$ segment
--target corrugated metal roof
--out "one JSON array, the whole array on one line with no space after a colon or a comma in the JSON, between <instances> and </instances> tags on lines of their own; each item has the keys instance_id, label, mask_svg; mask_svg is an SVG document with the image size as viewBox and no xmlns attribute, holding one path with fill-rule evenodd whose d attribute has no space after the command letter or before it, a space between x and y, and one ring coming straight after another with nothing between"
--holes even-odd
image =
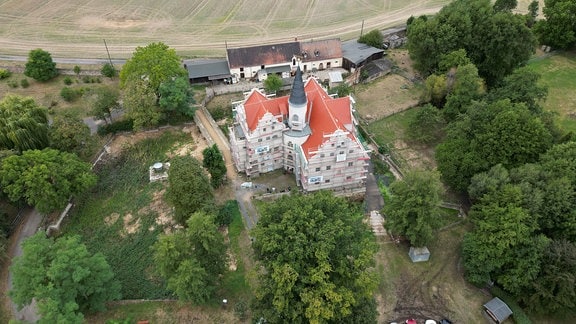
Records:
<instances>
[{"instance_id":1,"label":"corrugated metal roof","mask_svg":"<svg viewBox=\"0 0 576 324\"><path fill-rule=\"evenodd\" d=\"M500 323L507 319L509 316L513 314L512 310L500 299L496 297L483 305L488 312Z\"/></svg>"},{"instance_id":2,"label":"corrugated metal roof","mask_svg":"<svg viewBox=\"0 0 576 324\"><path fill-rule=\"evenodd\" d=\"M192 79L196 78L221 76L223 78L230 77L230 71L228 65L227 59L204 59L202 60L185 60L184 63L188 71L189 78Z\"/></svg>"},{"instance_id":3,"label":"corrugated metal roof","mask_svg":"<svg viewBox=\"0 0 576 324\"><path fill-rule=\"evenodd\" d=\"M349 61L357 65L368 58L374 54L384 52L384 50L373 47L362 43L358 43L358 41L354 39L348 41L342 42L342 56Z\"/></svg>"}]
</instances>

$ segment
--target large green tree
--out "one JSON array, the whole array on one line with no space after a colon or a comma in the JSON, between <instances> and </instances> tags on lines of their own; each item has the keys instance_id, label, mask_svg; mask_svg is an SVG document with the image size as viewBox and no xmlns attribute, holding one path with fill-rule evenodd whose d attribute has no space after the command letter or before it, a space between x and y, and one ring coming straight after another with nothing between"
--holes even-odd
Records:
<instances>
[{"instance_id":1,"label":"large green tree","mask_svg":"<svg viewBox=\"0 0 576 324\"><path fill-rule=\"evenodd\" d=\"M33 298L37 302L40 318L39 323L82 323L84 313L104 310L106 302L120 298L120 286L107 262L101 253L91 254L77 236L62 237L58 239L49 238L41 231L23 242L22 247L22 255L16 258L11 268L13 279L13 287L10 293L12 300L20 307L31 303Z\"/></svg>"},{"instance_id":2,"label":"large green tree","mask_svg":"<svg viewBox=\"0 0 576 324\"><path fill-rule=\"evenodd\" d=\"M489 170L493 166L500 163L509 168L537 161L540 155L550 148L552 144L552 137L549 131L539 117L531 113L523 103L514 104L507 100L502 100L493 103L477 102L468 107L467 112L460 120L449 125L446 140L437 147L436 154L438 168L442 175L442 179L454 189L464 192L468 187L470 180L475 174Z\"/></svg>"},{"instance_id":3,"label":"large green tree","mask_svg":"<svg viewBox=\"0 0 576 324\"><path fill-rule=\"evenodd\" d=\"M411 244L416 247L422 247L432 242L434 235L434 231L439 227L440 221L440 216L439 205L442 188L438 173L426 171L416 171L407 173L401 181L394 182L390 187L392 196L389 203L385 207L384 211L386 216L386 229L395 235L401 235L407 237Z\"/></svg>"},{"instance_id":4,"label":"large green tree","mask_svg":"<svg viewBox=\"0 0 576 324\"><path fill-rule=\"evenodd\" d=\"M178 77L187 77L187 72L180 60L174 49L169 48L166 44L159 42L157 43L152 43L144 47L137 47L132 56L122 67L120 74L120 86L125 87L130 83L137 80L144 80L148 90L159 100L160 94L159 90L161 84Z\"/></svg>"},{"instance_id":5,"label":"large green tree","mask_svg":"<svg viewBox=\"0 0 576 324\"><path fill-rule=\"evenodd\" d=\"M29 150L20 155L9 156L3 160L0 169L0 183L4 191L12 201L24 200L42 213L48 213L64 207L71 196L78 195L84 192L89 188L96 184L96 175L91 171L90 164L83 162L74 154L51 149Z\"/></svg>"},{"instance_id":6,"label":"large green tree","mask_svg":"<svg viewBox=\"0 0 576 324\"><path fill-rule=\"evenodd\" d=\"M92 151L94 141L90 133L90 129L83 121L83 120L75 115L68 113L63 113L65 114L55 116L51 126L50 127L50 137L51 147L63 151L77 154L80 158L89 159Z\"/></svg>"},{"instance_id":7,"label":"large green tree","mask_svg":"<svg viewBox=\"0 0 576 324\"><path fill-rule=\"evenodd\" d=\"M41 49L30 50L28 57L28 60L25 65L25 69L24 74L38 81L47 81L53 78L59 74L56 68L56 63L53 62L52 58L50 53Z\"/></svg>"},{"instance_id":8,"label":"large green tree","mask_svg":"<svg viewBox=\"0 0 576 324\"><path fill-rule=\"evenodd\" d=\"M219 149L216 144L211 145L213 146L208 147L203 150L203 166L207 169L210 174L210 182L214 188L221 186L225 180L227 168L223 157Z\"/></svg>"},{"instance_id":9,"label":"large green tree","mask_svg":"<svg viewBox=\"0 0 576 324\"><path fill-rule=\"evenodd\" d=\"M195 212L187 221L187 227L172 234L161 235L153 247L155 264L160 275L166 278L168 289L174 292L180 300L189 301L200 304L205 303L210 299L217 288L221 275L226 271L226 248L223 237L218 230L212 216L202 212Z\"/></svg>"},{"instance_id":10,"label":"large green tree","mask_svg":"<svg viewBox=\"0 0 576 324\"><path fill-rule=\"evenodd\" d=\"M543 13L546 19L537 22L534 28L539 37L541 43L555 48L568 49L576 44L576 2L572 0L545 0L544 3Z\"/></svg>"},{"instance_id":11,"label":"large green tree","mask_svg":"<svg viewBox=\"0 0 576 324\"><path fill-rule=\"evenodd\" d=\"M255 305L255 318L263 317L270 323L339 323L348 322L359 314L374 314L362 308L361 302L367 307L374 307L375 303L367 303L372 297L377 281L373 270L376 247L373 235L362 221L363 216L359 206L352 205L342 198L335 197L332 193L321 191L306 196L297 194L283 197L264 206L257 225L253 232L255 253L262 266Z\"/></svg>"},{"instance_id":12,"label":"large green tree","mask_svg":"<svg viewBox=\"0 0 576 324\"><path fill-rule=\"evenodd\" d=\"M170 169L168 173L168 181L169 185L167 191L166 196L168 200L175 208L175 218L179 224L184 225L189 217L195 212L212 208L215 203L213 191L208 178L200 162L190 156L179 156L172 159Z\"/></svg>"},{"instance_id":13,"label":"large green tree","mask_svg":"<svg viewBox=\"0 0 576 324\"><path fill-rule=\"evenodd\" d=\"M438 14L430 19L417 18L408 26L408 49L417 69L425 75L433 74L440 68L439 64L444 55L457 50L464 49L471 61L478 69L480 75L490 87L495 85L505 76L511 73L514 69L528 60L534 51L535 39L530 30L526 27L524 18L509 12L498 12L493 9L490 0L456 0L442 8Z\"/></svg>"},{"instance_id":14,"label":"large green tree","mask_svg":"<svg viewBox=\"0 0 576 324\"><path fill-rule=\"evenodd\" d=\"M444 128L446 124L441 112L435 107L429 104L427 104L419 109L412 119L409 122L407 130L407 135L409 139L420 143L430 144L439 141L442 137Z\"/></svg>"},{"instance_id":15,"label":"large green tree","mask_svg":"<svg viewBox=\"0 0 576 324\"><path fill-rule=\"evenodd\" d=\"M517 295L531 283L537 276L540 270L540 261L549 239L542 235L537 235L537 224L526 209L522 207L523 195L521 188L507 183L498 190L484 195L478 203L474 205L470 213L470 218L474 225L474 230L466 234L463 243L463 256L467 279L477 285L484 285L494 280L506 290Z\"/></svg>"},{"instance_id":16,"label":"large green tree","mask_svg":"<svg viewBox=\"0 0 576 324\"><path fill-rule=\"evenodd\" d=\"M8 95L0 101L0 149L6 149L20 151L20 152L31 149L43 149L49 145L47 110L37 105L33 98L14 95Z\"/></svg>"}]
</instances>

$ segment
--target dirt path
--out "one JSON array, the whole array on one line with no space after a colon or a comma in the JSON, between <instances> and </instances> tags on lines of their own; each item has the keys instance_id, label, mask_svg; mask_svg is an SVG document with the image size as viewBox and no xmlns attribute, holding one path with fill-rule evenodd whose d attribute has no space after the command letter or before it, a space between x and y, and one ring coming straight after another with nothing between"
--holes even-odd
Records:
<instances>
[{"instance_id":1,"label":"dirt path","mask_svg":"<svg viewBox=\"0 0 576 324\"><path fill-rule=\"evenodd\" d=\"M32 208L27 208L24 212L24 219L18 230L14 233L11 246L8 252L8 260L10 260L6 266L9 267L13 258L22 255L22 250L21 243L27 238L35 234L41 222L43 217L39 212ZM11 301L9 301L13 317L18 320L35 323L39 318L36 309L36 305L34 301L19 311L17 310L17 306ZM5 294L12 289L12 275L10 271L6 277L6 283L2 286L6 288Z\"/></svg>"}]
</instances>

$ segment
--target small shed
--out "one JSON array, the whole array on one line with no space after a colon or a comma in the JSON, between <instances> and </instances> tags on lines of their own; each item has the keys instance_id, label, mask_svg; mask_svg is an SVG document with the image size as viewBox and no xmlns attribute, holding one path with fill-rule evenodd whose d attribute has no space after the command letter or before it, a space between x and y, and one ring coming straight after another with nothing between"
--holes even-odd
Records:
<instances>
[{"instance_id":1,"label":"small shed","mask_svg":"<svg viewBox=\"0 0 576 324\"><path fill-rule=\"evenodd\" d=\"M496 297L483 305L488 315L497 323L501 323L506 320L509 316L513 314L512 310L502 300Z\"/></svg>"},{"instance_id":2,"label":"small shed","mask_svg":"<svg viewBox=\"0 0 576 324\"><path fill-rule=\"evenodd\" d=\"M419 248L414 247L410 247L409 253L410 259L411 257L412 262L424 262L429 260L430 254L429 250L425 247L417 247Z\"/></svg>"},{"instance_id":3,"label":"small shed","mask_svg":"<svg viewBox=\"0 0 576 324\"><path fill-rule=\"evenodd\" d=\"M329 74L329 85L330 87L334 87L338 86L342 84L344 80L343 81L342 73L339 71L331 71L327 74Z\"/></svg>"}]
</instances>

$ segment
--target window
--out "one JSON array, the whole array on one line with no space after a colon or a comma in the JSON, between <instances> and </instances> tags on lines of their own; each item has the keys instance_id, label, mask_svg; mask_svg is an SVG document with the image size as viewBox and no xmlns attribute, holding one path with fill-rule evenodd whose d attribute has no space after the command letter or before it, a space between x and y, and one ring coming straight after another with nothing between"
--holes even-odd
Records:
<instances>
[{"instance_id":1,"label":"window","mask_svg":"<svg viewBox=\"0 0 576 324\"><path fill-rule=\"evenodd\" d=\"M274 147L274 152L275 152L279 151L279 147Z\"/></svg>"},{"instance_id":2,"label":"window","mask_svg":"<svg viewBox=\"0 0 576 324\"><path fill-rule=\"evenodd\" d=\"M346 180L352 180L352 176L348 176L347 175Z\"/></svg>"},{"instance_id":3,"label":"window","mask_svg":"<svg viewBox=\"0 0 576 324\"><path fill-rule=\"evenodd\" d=\"M348 166L351 167L352 167L354 163L352 162L348 162Z\"/></svg>"},{"instance_id":4,"label":"window","mask_svg":"<svg viewBox=\"0 0 576 324\"><path fill-rule=\"evenodd\" d=\"M293 147L293 145L291 141L289 141L287 145L289 146L287 147L291 147L289 148Z\"/></svg>"},{"instance_id":5,"label":"window","mask_svg":"<svg viewBox=\"0 0 576 324\"><path fill-rule=\"evenodd\" d=\"M263 132L266 132L267 130L268 129L264 127L263 130Z\"/></svg>"},{"instance_id":6,"label":"window","mask_svg":"<svg viewBox=\"0 0 576 324\"><path fill-rule=\"evenodd\" d=\"M243 72L244 70L244 68L242 66L240 69L240 72Z\"/></svg>"},{"instance_id":7,"label":"window","mask_svg":"<svg viewBox=\"0 0 576 324\"><path fill-rule=\"evenodd\" d=\"M345 151L340 151L339 154L345 154Z\"/></svg>"},{"instance_id":8,"label":"window","mask_svg":"<svg viewBox=\"0 0 576 324\"><path fill-rule=\"evenodd\" d=\"M266 140L270 140L270 136L268 136L267 135Z\"/></svg>"},{"instance_id":9,"label":"window","mask_svg":"<svg viewBox=\"0 0 576 324\"><path fill-rule=\"evenodd\" d=\"M275 128L275 126L271 126L271 129L274 130Z\"/></svg>"},{"instance_id":10,"label":"window","mask_svg":"<svg viewBox=\"0 0 576 324\"><path fill-rule=\"evenodd\" d=\"M325 182L326 183L330 183L330 179L326 179Z\"/></svg>"},{"instance_id":11,"label":"window","mask_svg":"<svg viewBox=\"0 0 576 324\"><path fill-rule=\"evenodd\" d=\"M266 163L261 163L261 166L264 166L265 164Z\"/></svg>"},{"instance_id":12,"label":"window","mask_svg":"<svg viewBox=\"0 0 576 324\"><path fill-rule=\"evenodd\" d=\"M293 156L292 155L288 155L287 158L289 160L293 160Z\"/></svg>"},{"instance_id":13,"label":"window","mask_svg":"<svg viewBox=\"0 0 576 324\"><path fill-rule=\"evenodd\" d=\"M276 134L271 137L274 139L278 137L279 136Z\"/></svg>"},{"instance_id":14,"label":"window","mask_svg":"<svg viewBox=\"0 0 576 324\"><path fill-rule=\"evenodd\" d=\"M259 137L258 142L262 142L262 138L260 138Z\"/></svg>"},{"instance_id":15,"label":"window","mask_svg":"<svg viewBox=\"0 0 576 324\"><path fill-rule=\"evenodd\" d=\"M319 167L318 167L314 170L317 172L318 172L322 169Z\"/></svg>"},{"instance_id":16,"label":"window","mask_svg":"<svg viewBox=\"0 0 576 324\"><path fill-rule=\"evenodd\" d=\"M355 151L352 149L348 151L350 152L348 153L353 153Z\"/></svg>"},{"instance_id":17,"label":"window","mask_svg":"<svg viewBox=\"0 0 576 324\"><path fill-rule=\"evenodd\" d=\"M299 120L298 115L293 115L292 120L296 122Z\"/></svg>"},{"instance_id":18,"label":"window","mask_svg":"<svg viewBox=\"0 0 576 324\"><path fill-rule=\"evenodd\" d=\"M331 166L326 166L326 170L331 170Z\"/></svg>"},{"instance_id":19,"label":"window","mask_svg":"<svg viewBox=\"0 0 576 324\"><path fill-rule=\"evenodd\" d=\"M332 157L336 154L333 152L331 152L330 155Z\"/></svg>"},{"instance_id":20,"label":"window","mask_svg":"<svg viewBox=\"0 0 576 324\"><path fill-rule=\"evenodd\" d=\"M261 69L265 69L265 65L261 65Z\"/></svg>"},{"instance_id":21,"label":"window","mask_svg":"<svg viewBox=\"0 0 576 324\"><path fill-rule=\"evenodd\" d=\"M319 157L324 158L325 156L325 154L323 153L319 155L321 156Z\"/></svg>"}]
</instances>

